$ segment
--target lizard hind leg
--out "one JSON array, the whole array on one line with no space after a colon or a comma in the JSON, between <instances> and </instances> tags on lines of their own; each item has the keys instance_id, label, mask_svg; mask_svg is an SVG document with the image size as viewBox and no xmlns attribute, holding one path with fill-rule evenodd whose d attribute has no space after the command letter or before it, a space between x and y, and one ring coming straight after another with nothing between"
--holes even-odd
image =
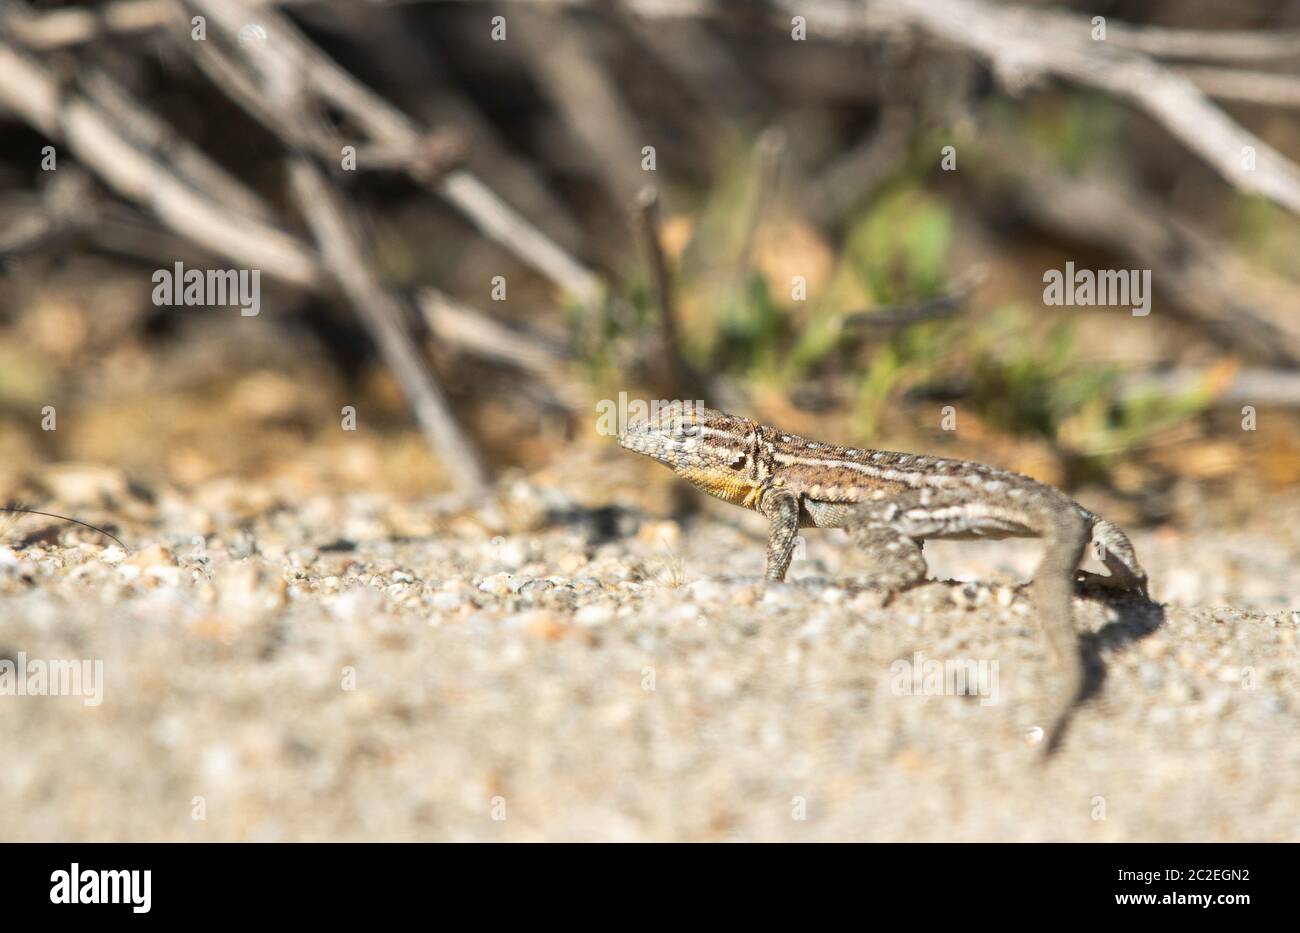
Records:
<instances>
[{"instance_id":1,"label":"lizard hind leg","mask_svg":"<svg viewBox=\"0 0 1300 933\"><path fill-rule=\"evenodd\" d=\"M856 545L865 552L873 567L865 580L868 585L888 591L891 595L911 587L925 579L928 568L922 552L921 543L883 519L867 518L860 523L849 526L846 529Z\"/></svg>"},{"instance_id":2,"label":"lizard hind leg","mask_svg":"<svg viewBox=\"0 0 1300 933\"><path fill-rule=\"evenodd\" d=\"M907 492L876 502L856 506L846 515L837 519L872 563L872 571L866 578L867 584L896 594L925 580L929 570L922 549L925 538L949 536L953 529L950 513L963 499L945 490L922 489Z\"/></svg>"}]
</instances>

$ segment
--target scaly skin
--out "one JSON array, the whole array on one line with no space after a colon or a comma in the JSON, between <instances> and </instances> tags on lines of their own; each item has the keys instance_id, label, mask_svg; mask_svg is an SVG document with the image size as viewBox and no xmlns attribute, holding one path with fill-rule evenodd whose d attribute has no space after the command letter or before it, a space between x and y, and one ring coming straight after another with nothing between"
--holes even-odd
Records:
<instances>
[{"instance_id":1,"label":"scaly skin","mask_svg":"<svg viewBox=\"0 0 1300 933\"><path fill-rule=\"evenodd\" d=\"M1125 533L1055 489L1023 475L972 462L819 443L740 417L680 403L663 406L651 421L629 424L620 437L621 446L664 463L700 490L728 502L758 511L770 520L766 580L784 581L800 527L844 528L875 564L869 582L893 594L923 581L928 572L921 548L927 538L974 538L1039 537L1045 541L1044 554L1033 576L1032 594L1045 635L1060 672L1056 693L1048 716L1044 749L1053 750L1083 686L1083 665L1074 628L1071 600L1076 571L1091 537L1110 575L1085 575L1103 584L1146 594L1147 578Z\"/></svg>"}]
</instances>

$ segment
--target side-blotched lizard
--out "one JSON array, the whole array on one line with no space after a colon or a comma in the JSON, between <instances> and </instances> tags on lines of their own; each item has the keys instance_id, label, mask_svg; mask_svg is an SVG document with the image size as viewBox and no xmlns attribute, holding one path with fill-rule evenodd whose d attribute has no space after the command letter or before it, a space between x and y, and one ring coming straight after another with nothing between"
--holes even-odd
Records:
<instances>
[{"instance_id":1,"label":"side-blotched lizard","mask_svg":"<svg viewBox=\"0 0 1300 933\"><path fill-rule=\"evenodd\" d=\"M923 581L928 570L921 551L925 539L1039 537L1045 540L1044 554L1034 573L1031 591L1039 619L1060 670L1057 693L1046 716L1045 747L1051 749L1083 686L1083 664L1073 622L1071 602L1075 577L1089 539L1099 545L1098 554L1111 575L1084 574L1107 585L1146 594L1147 578L1125 533L1059 491L1020 474L972 462L814 442L738 416L677 402L663 405L650 420L629 424L620 435L620 445L664 463L703 492L762 513L770 522L765 579L776 583L785 579L800 527L844 528L867 554L873 566L867 582L892 594Z\"/></svg>"}]
</instances>

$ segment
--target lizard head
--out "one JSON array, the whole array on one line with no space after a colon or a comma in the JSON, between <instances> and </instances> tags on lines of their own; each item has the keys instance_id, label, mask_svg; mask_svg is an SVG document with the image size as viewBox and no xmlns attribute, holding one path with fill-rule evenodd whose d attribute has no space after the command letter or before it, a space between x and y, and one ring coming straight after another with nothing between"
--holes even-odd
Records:
<instances>
[{"instance_id":1,"label":"lizard head","mask_svg":"<svg viewBox=\"0 0 1300 933\"><path fill-rule=\"evenodd\" d=\"M760 472L757 455L759 436L757 426L749 419L677 401L657 407L648 419L630 422L618 437L621 446L659 461L703 491L730 502L755 507L760 489Z\"/></svg>"}]
</instances>

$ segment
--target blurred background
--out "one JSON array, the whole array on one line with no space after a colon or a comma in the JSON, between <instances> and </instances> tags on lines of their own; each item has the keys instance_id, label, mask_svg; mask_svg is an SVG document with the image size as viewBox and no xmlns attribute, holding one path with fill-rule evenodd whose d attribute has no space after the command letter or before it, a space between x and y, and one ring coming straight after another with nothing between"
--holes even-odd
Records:
<instances>
[{"instance_id":1,"label":"blurred background","mask_svg":"<svg viewBox=\"0 0 1300 933\"><path fill-rule=\"evenodd\" d=\"M1007 54L1000 61L935 29L907 3L169 2L119 0L101 3L3 2L0 15L5 60L0 158L0 499L35 503L82 485L192 488L220 477L384 489L411 496L476 484L464 477L537 470L609 442L593 432L594 402L626 390L635 396L700 398L819 438L988 459L1070 488L1095 483L1123 501L1127 520L1175 523L1185 510L1249 504L1300 479L1297 246L1296 168L1261 157L1257 178L1275 170L1290 187L1225 173L1122 85L1145 67L1207 94L1248 144L1297 153L1296 7L1276 0L1023 5L1028 28L999 24L997 4L953 3L950 15L983 15ZM261 269L262 312L156 305L151 275L180 261L189 267ZM1080 269L1151 269L1152 313L1044 305L1043 273L1071 261ZM348 273L303 202L302 184L328 190L359 269ZM1120 90L1068 74L1076 48L1095 56ZM394 338L356 290L380 290ZM339 431L343 405L361 413L356 436ZM1255 407L1260 430L1243 431L1243 404ZM1110 19L1111 35L1098 42L1094 15ZM1047 61L1015 50L1023 34ZM958 413L955 432L940 426L947 405Z\"/></svg>"}]
</instances>

